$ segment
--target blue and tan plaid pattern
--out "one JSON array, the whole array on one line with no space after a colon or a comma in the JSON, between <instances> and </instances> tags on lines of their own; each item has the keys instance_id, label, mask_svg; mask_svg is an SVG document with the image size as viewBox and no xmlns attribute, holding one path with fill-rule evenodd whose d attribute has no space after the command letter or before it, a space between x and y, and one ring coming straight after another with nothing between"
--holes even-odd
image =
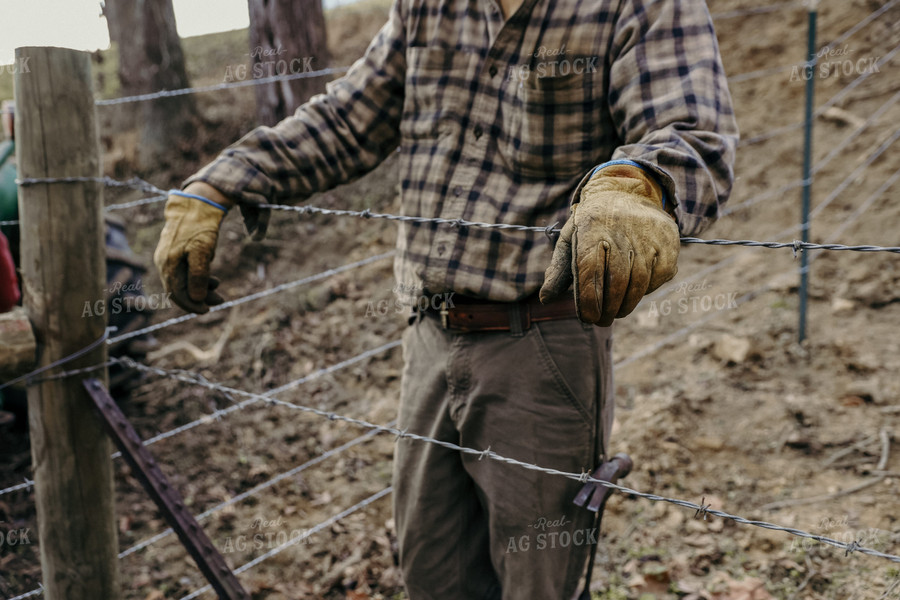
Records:
<instances>
[{"instance_id":1,"label":"blue and tan plaid pattern","mask_svg":"<svg viewBox=\"0 0 900 600\"><path fill-rule=\"evenodd\" d=\"M252 195L270 202L296 201L362 176L399 147L402 209L403 214L545 227L566 220L569 207L596 165L612 159L631 159L653 171L677 205L676 214L682 234L695 235L714 220L731 190L737 129L712 23L705 2L692 0L528 0L505 22L496 0L395 0L389 19L360 60L348 72L275 127L255 129L188 181L203 180L237 199ZM449 292L503 301L524 298L540 289L553 246L543 233L501 231L428 224L399 223L395 268L397 287L409 299L422 289L432 293Z\"/></svg>"}]
</instances>

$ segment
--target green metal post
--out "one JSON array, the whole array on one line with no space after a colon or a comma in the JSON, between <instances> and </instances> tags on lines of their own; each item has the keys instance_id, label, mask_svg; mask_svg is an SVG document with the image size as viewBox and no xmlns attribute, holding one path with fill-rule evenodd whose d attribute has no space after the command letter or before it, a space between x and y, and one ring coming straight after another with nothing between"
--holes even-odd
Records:
<instances>
[{"instance_id":1,"label":"green metal post","mask_svg":"<svg viewBox=\"0 0 900 600\"><path fill-rule=\"evenodd\" d=\"M812 178L811 170L812 150L813 115L815 71L817 55L816 42L817 0L812 0L809 5L808 18L808 46L807 59L808 63L804 70L806 85L803 170L802 213L801 238L803 242L809 242L809 234L810 226L809 219ZM799 313L798 342L802 343L806 338L807 305L808 295L808 256L806 251L801 251L800 283L799 292Z\"/></svg>"}]
</instances>

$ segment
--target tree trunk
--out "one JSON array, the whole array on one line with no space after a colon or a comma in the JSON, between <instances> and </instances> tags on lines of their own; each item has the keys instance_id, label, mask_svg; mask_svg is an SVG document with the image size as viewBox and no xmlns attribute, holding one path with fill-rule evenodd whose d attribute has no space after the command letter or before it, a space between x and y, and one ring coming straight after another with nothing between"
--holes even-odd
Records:
<instances>
[{"instance_id":1,"label":"tree trunk","mask_svg":"<svg viewBox=\"0 0 900 600\"><path fill-rule=\"evenodd\" d=\"M256 79L273 75L296 74L318 70L326 67L330 61L327 45L324 17L321 0L248 0L250 20L249 34L252 76ZM325 78L320 76L286 80L254 86L256 91L258 124L263 125L273 125L290 114L313 95L325 91Z\"/></svg>"},{"instance_id":2,"label":"tree trunk","mask_svg":"<svg viewBox=\"0 0 900 600\"><path fill-rule=\"evenodd\" d=\"M106 17L110 38L118 48L119 62L118 73L122 95L135 95L189 87L184 57L177 32L172 0L105 0L103 12ZM126 109L134 119L139 119L141 130L141 141L138 155L141 171L157 170L176 157L179 147L184 144L195 123L196 107L192 96L188 94L126 105L140 108Z\"/></svg>"}]
</instances>

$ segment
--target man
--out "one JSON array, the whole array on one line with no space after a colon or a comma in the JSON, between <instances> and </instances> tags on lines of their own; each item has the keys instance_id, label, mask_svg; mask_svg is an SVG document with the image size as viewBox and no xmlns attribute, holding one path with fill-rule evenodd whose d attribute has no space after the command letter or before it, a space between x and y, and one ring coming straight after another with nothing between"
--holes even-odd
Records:
<instances>
[{"instance_id":1,"label":"man","mask_svg":"<svg viewBox=\"0 0 900 600\"><path fill-rule=\"evenodd\" d=\"M442 310L419 312L403 336L404 369L399 416L400 429L568 472L588 472L605 456L612 415L611 322L632 312L641 297L675 275L680 233L695 234L712 222L730 192L737 130L714 32L705 3L668 0L502 0L395 0L387 23L352 70L275 127L255 129L186 182L185 190L171 195L155 261L175 302L198 313L221 301L209 272L220 222L229 208L238 204L250 232L263 235L268 214L259 204L295 201L364 175L399 146L402 212L408 215L546 227L566 222L555 247L545 233L400 222L394 271L400 299L414 306L421 296L447 298ZM397 444L394 468L394 508L405 584L411 599L571 598L590 548L590 514L571 503L581 484L403 438Z\"/></svg>"}]
</instances>

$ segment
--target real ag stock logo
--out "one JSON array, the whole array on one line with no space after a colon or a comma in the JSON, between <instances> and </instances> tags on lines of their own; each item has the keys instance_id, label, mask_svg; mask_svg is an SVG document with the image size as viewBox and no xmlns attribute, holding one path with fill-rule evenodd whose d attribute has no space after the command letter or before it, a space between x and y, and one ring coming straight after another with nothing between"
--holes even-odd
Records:
<instances>
[{"instance_id":1,"label":"real ag stock logo","mask_svg":"<svg viewBox=\"0 0 900 600\"><path fill-rule=\"evenodd\" d=\"M680 297L673 299L655 300L651 301L648 313L649 317L667 316L671 314L703 313L713 311L731 310L738 308L736 292L714 294L710 293L701 293L713 287L704 279L702 282L694 283L683 282L672 291L676 294L681 293Z\"/></svg>"},{"instance_id":2,"label":"real ag stock logo","mask_svg":"<svg viewBox=\"0 0 900 600\"><path fill-rule=\"evenodd\" d=\"M268 77L290 75L313 72L312 63L314 56L295 58L289 60L278 58L286 51L281 47L267 49L259 46L252 50L248 55L254 62L249 68L247 64L227 65L223 82L228 83L236 81L243 81L247 79L260 79Z\"/></svg>"},{"instance_id":3,"label":"real ag stock logo","mask_svg":"<svg viewBox=\"0 0 900 600\"><path fill-rule=\"evenodd\" d=\"M222 550L222 554L238 552L243 552L250 549L259 550L271 550L292 543L299 543L310 544L311 530L301 529L287 530L280 516L276 519L268 520L260 518L254 519L249 527L250 533L228 536L225 540Z\"/></svg>"},{"instance_id":4,"label":"real ag stock logo","mask_svg":"<svg viewBox=\"0 0 900 600\"><path fill-rule=\"evenodd\" d=\"M597 56L572 58L566 57L566 49L564 44L561 48L548 48L541 46L532 56L541 60L536 61L533 67L528 63L508 67L508 79L523 82L529 79L533 72L534 78L541 79L547 77L557 77L572 74L596 73Z\"/></svg>"},{"instance_id":5,"label":"real ag stock logo","mask_svg":"<svg viewBox=\"0 0 900 600\"><path fill-rule=\"evenodd\" d=\"M542 516L529 526L530 531L518 537L514 536L509 537L506 553L512 553L523 552L531 550L539 550L565 548L597 543L596 529L591 527L578 529L571 531L567 526L573 523L564 515L558 518L552 519Z\"/></svg>"},{"instance_id":6,"label":"real ag stock logo","mask_svg":"<svg viewBox=\"0 0 900 600\"><path fill-rule=\"evenodd\" d=\"M791 72L790 81L806 81L816 76L820 79L826 79L831 76L838 77L842 76L862 75L870 73L880 73L878 62L881 57L864 57L854 60L848 57L853 51L846 44L843 48L824 48L818 52L815 60L805 65L794 65Z\"/></svg>"}]
</instances>

